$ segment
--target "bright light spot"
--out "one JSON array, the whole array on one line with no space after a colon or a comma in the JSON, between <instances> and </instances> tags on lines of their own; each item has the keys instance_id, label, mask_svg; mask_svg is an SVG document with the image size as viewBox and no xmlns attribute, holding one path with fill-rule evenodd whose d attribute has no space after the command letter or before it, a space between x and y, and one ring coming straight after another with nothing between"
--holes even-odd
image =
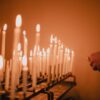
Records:
<instances>
[{"instance_id":1,"label":"bright light spot","mask_svg":"<svg viewBox=\"0 0 100 100\"><path fill-rule=\"evenodd\" d=\"M3 58L0 54L0 69L4 68L3 67Z\"/></svg>"},{"instance_id":2,"label":"bright light spot","mask_svg":"<svg viewBox=\"0 0 100 100\"><path fill-rule=\"evenodd\" d=\"M18 43L18 45L17 50L20 51L21 49L21 43Z\"/></svg>"},{"instance_id":3,"label":"bright light spot","mask_svg":"<svg viewBox=\"0 0 100 100\"><path fill-rule=\"evenodd\" d=\"M37 24L36 27L36 32L40 32L40 24Z\"/></svg>"},{"instance_id":4,"label":"bright light spot","mask_svg":"<svg viewBox=\"0 0 100 100\"><path fill-rule=\"evenodd\" d=\"M22 59L22 62L23 66L27 66L27 56L24 55Z\"/></svg>"},{"instance_id":5,"label":"bright light spot","mask_svg":"<svg viewBox=\"0 0 100 100\"><path fill-rule=\"evenodd\" d=\"M3 31L6 31L7 29L7 24L4 24L3 29Z\"/></svg>"},{"instance_id":6,"label":"bright light spot","mask_svg":"<svg viewBox=\"0 0 100 100\"><path fill-rule=\"evenodd\" d=\"M16 27L21 27L22 23L22 19L21 15L17 15L16 20Z\"/></svg>"}]
</instances>

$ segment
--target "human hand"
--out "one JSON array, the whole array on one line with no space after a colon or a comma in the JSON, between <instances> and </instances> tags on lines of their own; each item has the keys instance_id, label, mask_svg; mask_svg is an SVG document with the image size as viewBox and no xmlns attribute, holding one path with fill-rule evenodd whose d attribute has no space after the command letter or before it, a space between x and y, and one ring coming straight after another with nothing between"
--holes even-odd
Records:
<instances>
[{"instance_id":1,"label":"human hand","mask_svg":"<svg viewBox=\"0 0 100 100\"><path fill-rule=\"evenodd\" d=\"M100 71L100 52L96 52L96 53L91 54L88 58L91 66L93 69L94 70Z\"/></svg>"}]
</instances>

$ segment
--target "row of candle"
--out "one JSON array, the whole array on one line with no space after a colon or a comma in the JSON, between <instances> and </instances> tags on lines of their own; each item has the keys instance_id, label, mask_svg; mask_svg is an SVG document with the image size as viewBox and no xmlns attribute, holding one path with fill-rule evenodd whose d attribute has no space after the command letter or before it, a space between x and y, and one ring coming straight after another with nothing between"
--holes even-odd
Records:
<instances>
[{"instance_id":1,"label":"row of candle","mask_svg":"<svg viewBox=\"0 0 100 100\"><path fill-rule=\"evenodd\" d=\"M29 50L30 54L28 57L28 40L26 35L26 31L23 31L24 44L23 51L22 49L22 45L20 41L21 30L22 20L21 15L18 15L16 18L16 26L14 30L14 39L13 50L13 54L12 58L8 61L5 60L5 44L6 36L7 24L4 25L2 33L2 44L0 60L0 81L3 81L5 76L5 89L8 90L10 86L11 97L14 98L15 94L15 90L17 85L19 85L20 81L21 74L23 71L22 79L23 77L23 92L26 92L26 87L27 83L28 71L31 76L32 82L32 86L34 90L37 84L37 79L41 77L42 76L47 78L47 83L49 83L60 78L64 75L65 75L69 72L72 72L72 69L74 57L74 51L68 48L65 48L63 44L60 40L58 40L56 36L51 35L50 39L50 43L48 48L46 49L43 48L42 50L40 47L40 24L37 24L36 27L36 37L35 44L33 48L33 50ZM10 81L11 78L11 83Z\"/></svg>"}]
</instances>

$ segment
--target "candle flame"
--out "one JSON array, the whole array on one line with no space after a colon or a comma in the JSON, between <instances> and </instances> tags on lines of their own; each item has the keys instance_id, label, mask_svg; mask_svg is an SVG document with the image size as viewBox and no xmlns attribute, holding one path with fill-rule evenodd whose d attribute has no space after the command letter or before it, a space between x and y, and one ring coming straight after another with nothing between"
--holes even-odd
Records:
<instances>
[{"instance_id":1,"label":"candle flame","mask_svg":"<svg viewBox=\"0 0 100 100\"><path fill-rule=\"evenodd\" d=\"M22 23L22 19L21 15L17 15L16 20L16 27L21 27Z\"/></svg>"},{"instance_id":2,"label":"candle flame","mask_svg":"<svg viewBox=\"0 0 100 100\"><path fill-rule=\"evenodd\" d=\"M23 35L26 36L26 32L27 31L23 30Z\"/></svg>"},{"instance_id":3,"label":"candle flame","mask_svg":"<svg viewBox=\"0 0 100 100\"><path fill-rule=\"evenodd\" d=\"M7 24L4 24L3 29L3 31L6 31L7 29Z\"/></svg>"},{"instance_id":4,"label":"candle flame","mask_svg":"<svg viewBox=\"0 0 100 100\"><path fill-rule=\"evenodd\" d=\"M4 68L3 67L3 58L0 54L0 69Z\"/></svg>"},{"instance_id":5,"label":"candle flame","mask_svg":"<svg viewBox=\"0 0 100 100\"><path fill-rule=\"evenodd\" d=\"M18 45L17 50L20 51L21 49L21 43L18 43Z\"/></svg>"},{"instance_id":6,"label":"candle flame","mask_svg":"<svg viewBox=\"0 0 100 100\"><path fill-rule=\"evenodd\" d=\"M25 54L22 59L22 62L23 66L27 66L27 56Z\"/></svg>"},{"instance_id":7,"label":"candle flame","mask_svg":"<svg viewBox=\"0 0 100 100\"><path fill-rule=\"evenodd\" d=\"M40 24L37 24L36 27L36 32L40 32Z\"/></svg>"}]
</instances>

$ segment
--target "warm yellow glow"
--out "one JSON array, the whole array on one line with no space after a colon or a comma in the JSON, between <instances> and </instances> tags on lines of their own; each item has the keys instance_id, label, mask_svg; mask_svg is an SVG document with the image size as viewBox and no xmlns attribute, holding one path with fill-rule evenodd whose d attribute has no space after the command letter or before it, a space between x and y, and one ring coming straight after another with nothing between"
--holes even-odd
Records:
<instances>
[{"instance_id":1,"label":"warm yellow glow","mask_svg":"<svg viewBox=\"0 0 100 100\"><path fill-rule=\"evenodd\" d=\"M23 30L23 35L26 36L26 32L27 31Z\"/></svg>"},{"instance_id":2,"label":"warm yellow glow","mask_svg":"<svg viewBox=\"0 0 100 100\"><path fill-rule=\"evenodd\" d=\"M21 49L21 43L18 43L18 45L17 50L20 51Z\"/></svg>"},{"instance_id":3,"label":"warm yellow glow","mask_svg":"<svg viewBox=\"0 0 100 100\"><path fill-rule=\"evenodd\" d=\"M23 66L27 66L27 56L25 54L22 59L22 62Z\"/></svg>"},{"instance_id":4,"label":"warm yellow glow","mask_svg":"<svg viewBox=\"0 0 100 100\"><path fill-rule=\"evenodd\" d=\"M21 27L22 23L22 19L21 15L17 15L16 20L16 27Z\"/></svg>"},{"instance_id":5,"label":"warm yellow glow","mask_svg":"<svg viewBox=\"0 0 100 100\"><path fill-rule=\"evenodd\" d=\"M7 24L4 24L3 29L3 31L6 31L7 29Z\"/></svg>"},{"instance_id":6,"label":"warm yellow glow","mask_svg":"<svg viewBox=\"0 0 100 100\"><path fill-rule=\"evenodd\" d=\"M37 24L36 27L36 32L40 32L40 24Z\"/></svg>"},{"instance_id":7,"label":"warm yellow glow","mask_svg":"<svg viewBox=\"0 0 100 100\"><path fill-rule=\"evenodd\" d=\"M3 67L3 58L0 54L0 69L4 68Z\"/></svg>"}]
</instances>

